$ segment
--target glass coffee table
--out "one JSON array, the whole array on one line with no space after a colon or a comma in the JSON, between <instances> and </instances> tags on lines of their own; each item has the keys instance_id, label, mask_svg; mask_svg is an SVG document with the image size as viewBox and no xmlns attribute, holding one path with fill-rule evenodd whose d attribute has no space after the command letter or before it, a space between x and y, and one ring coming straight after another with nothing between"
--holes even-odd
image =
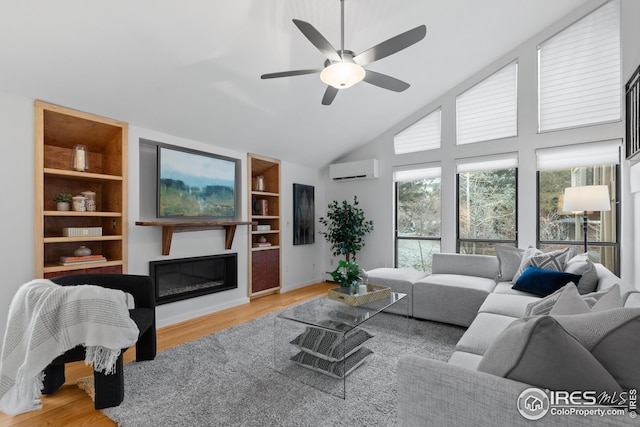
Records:
<instances>
[{"instance_id":1,"label":"glass coffee table","mask_svg":"<svg viewBox=\"0 0 640 427\"><path fill-rule=\"evenodd\" d=\"M366 304L355 306L326 297L320 297L282 311L274 320L274 370L294 379L328 393L346 399L346 378L355 370L373 353L366 346L375 335L362 328L363 325L373 325L375 316L405 298L407 294L390 292L388 296ZM409 319L407 310L407 328Z\"/></svg>"}]
</instances>

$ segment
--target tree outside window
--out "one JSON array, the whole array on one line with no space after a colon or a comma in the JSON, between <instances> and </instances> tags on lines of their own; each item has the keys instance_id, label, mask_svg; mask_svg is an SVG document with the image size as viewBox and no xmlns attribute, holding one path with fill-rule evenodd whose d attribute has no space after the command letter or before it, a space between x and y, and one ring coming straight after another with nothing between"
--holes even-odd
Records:
<instances>
[{"instance_id":1,"label":"tree outside window","mask_svg":"<svg viewBox=\"0 0 640 427\"><path fill-rule=\"evenodd\" d=\"M494 245L499 244L508 244L515 245L517 237L517 168L509 168L472 172L458 173L458 253L491 255L495 254Z\"/></svg>"},{"instance_id":2,"label":"tree outside window","mask_svg":"<svg viewBox=\"0 0 640 427\"><path fill-rule=\"evenodd\" d=\"M396 182L396 267L403 268L412 268L429 273L431 272L432 254L440 252L441 208L441 177Z\"/></svg>"}]
</instances>

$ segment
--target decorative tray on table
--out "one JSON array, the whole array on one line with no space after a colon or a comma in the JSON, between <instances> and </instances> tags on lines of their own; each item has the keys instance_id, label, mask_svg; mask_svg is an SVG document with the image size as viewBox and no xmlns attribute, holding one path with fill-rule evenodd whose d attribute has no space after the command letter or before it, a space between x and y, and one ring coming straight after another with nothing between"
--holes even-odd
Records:
<instances>
[{"instance_id":1,"label":"decorative tray on table","mask_svg":"<svg viewBox=\"0 0 640 427\"><path fill-rule=\"evenodd\" d=\"M346 303L352 306L357 306L370 303L379 300L390 297L391 293L391 288L380 285L367 284L367 293L359 293L358 288L346 287L339 287L328 290L328 297L331 299Z\"/></svg>"}]
</instances>

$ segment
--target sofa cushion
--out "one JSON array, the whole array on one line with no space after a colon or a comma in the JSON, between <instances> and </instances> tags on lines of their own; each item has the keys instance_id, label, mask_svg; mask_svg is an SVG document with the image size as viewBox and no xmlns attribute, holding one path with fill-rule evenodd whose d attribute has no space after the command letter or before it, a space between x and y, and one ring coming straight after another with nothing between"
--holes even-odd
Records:
<instances>
[{"instance_id":1,"label":"sofa cushion","mask_svg":"<svg viewBox=\"0 0 640 427\"><path fill-rule=\"evenodd\" d=\"M520 265L513 278L513 281L516 282L522 273L530 266L532 266L547 270L563 271L567 261L575 255L575 249L567 248L561 250L557 250L548 252L544 252L536 248L530 246L525 251Z\"/></svg>"},{"instance_id":2,"label":"sofa cushion","mask_svg":"<svg viewBox=\"0 0 640 427\"><path fill-rule=\"evenodd\" d=\"M486 278L452 274L434 274L416 282L413 287L413 313L414 317L444 322L468 327L474 319L482 303L495 287L495 280Z\"/></svg>"},{"instance_id":3,"label":"sofa cushion","mask_svg":"<svg viewBox=\"0 0 640 427\"><path fill-rule=\"evenodd\" d=\"M473 322L465 332L456 345L455 351L463 351L480 355L484 355L486 351L489 347L496 339L516 318L497 314L485 313L479 313Z\"/></svg>"},{"instance_id":4,"label":"sofa cushion","mask_svg":"<svg viewBox=\"0 0 640 427\"><path fill-rule=\"evenodd\" d=\"M530 293L517 290L513 288L513 283L509 282L499 282L494 289L493 294L504 294L522 296L529 297L533 297L539 299L539 297L535 296Z\"/></svg>"},{"instance_id":5,"label":"sofa cushion","mask_svg":"<svg viewBox=\"0 0 640 427\"><path fill-rule=\"evenodd\" d=\"M598 283L598 275L594 264L589 258L587 253L577 255L567 261L564 271L572 274L581 275L581 280L576 284L580 294L585 294L593 292L596 290Z\"/></svg>"},{"instance_id":6,"label":"sofa cushion","mask_svg":"<svg viewBox=\"0 0 640 427\"><path fill-rule=\"evenodd\" d=\"M478 365L482 359L481 355L466 352L462 351L455 351L449 358L447 363L457 366L463 367L467 369L473 370L477 370Z\"/></svg>"},{"instance_id":7,"label":"sofa cushion","mask_svg":"<svg viewBox=\"0 0 640 427\"><path fill-rule=\"evenodd\" d=\"M548 270L532 266L528 266L513 285L514 289L534 294L543 297L551 294L570 282L578 283L581 276L561 271Z\"/></svg>"},{"instance_id":8,"label":"sofa cushion","mask_svg":"<svg viewBox=\"0 0 640 427\"><path fill-rule=\"evenodd\" d=\"M399 314L413 316L412 305L413 307L413 283L427 276L427 273L408 268L389 268L383 267L367 271L368 281L369 283L381 285L389 287L395 292L405 293L407 296L397 303L389 307L386 311Z\"/></svg>"},{"instance_id":9,"label":"sofa cushion","mask_svg":"<svg viewBox=\"0 0 640 427\"><path fill-rule=\"evenodd\" d=\"M624 307L630 307L628 308L636 307L640 307L640 292L632 292L627 295L625 300Z\"/></svg>"},{"instance_id":10,"label":"sofa cushion","mask_svg":"<svg viewBox=\"0 0 640 427\"><path fill-rule=\"evenodd\" d=\"M620 392L621 388L613 377L583 345L564 329L556 319L549 315L516 320L493 342L484 355L478 366L478 371L484 372L544 388L567 391L584 390L593 390L597 392Z\"/></svg>"},{"instance_id":11,"label":"sofa cushion","mask_svg":"<svg viewBox=\"0 0 640 427\"><path fill-rule=\"evenodd\" d=\"M564 315L578 314L608 310L614 308L621 308L623 304L620 294L619 286L616 285L601 293L597 298L588 294L583 297L579 293L578 288L572 283L568 283L560 293L555 303L550 311L551 315L559 314Z\"/></svg>"},{"instance_id":12,"label":"sofa cushion","mask_svg":"<svg viewBox=\"0 0 640 427\"><path fill-rule=\"evenodd\" d=\"M491 313L514 317L515 318L522 317L525 313L529 305L540 301L539 297L530 294L526 296L498 293L494 292L487 297L479 310L479 313Z\"/></svg>"},{"instance_id":13,"label":"sofa cushion","mask_svg":"<svg viewBox=\"0 0 640 427\"><path fill-rule=\"evenodd\" d=\"M582 314L564 316L560 315L554 317L558 323L584 346L616 380L623 389L640 388L640 365L637 360L640 353L640 308L618 308L604 311Z\"/></svg>"},{"instance_id":14,"label":"sofa cushion","mask_svg":"<svg viewBox=\"0 0 640 427\"><path fill-rule=\"evenodd\" d=\"M495 247L496 255L498 259L500 273L499 278L502 281L511 281L517 272L522 260L525 250L519 248L508 246L496 245Z\"/></svg>"}]
</instances>

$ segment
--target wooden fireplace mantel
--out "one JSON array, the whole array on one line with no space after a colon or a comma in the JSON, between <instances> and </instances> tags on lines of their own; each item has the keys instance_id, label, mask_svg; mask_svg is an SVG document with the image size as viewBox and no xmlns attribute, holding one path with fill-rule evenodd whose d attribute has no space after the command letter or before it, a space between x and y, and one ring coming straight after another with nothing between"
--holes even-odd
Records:
<instances>
[{"instance_id":1,"label":"wooden fireplace mantel","mask_svg":"<svg viewBox=\"0 0 640 427\"><path fill-rule=\"evenodd\" d=\"M174 233L199 231L217 229L224 229L226 234L225 239L225 249L231 249L237 225L254 225L258 222L245 222L229 221L223 222L213 221L194 221L190 222L180 221L137 221L135 224L139 226L157 226L162 227L162 255L169 255L173 236Z\"/></svg>"}]
</instances>

